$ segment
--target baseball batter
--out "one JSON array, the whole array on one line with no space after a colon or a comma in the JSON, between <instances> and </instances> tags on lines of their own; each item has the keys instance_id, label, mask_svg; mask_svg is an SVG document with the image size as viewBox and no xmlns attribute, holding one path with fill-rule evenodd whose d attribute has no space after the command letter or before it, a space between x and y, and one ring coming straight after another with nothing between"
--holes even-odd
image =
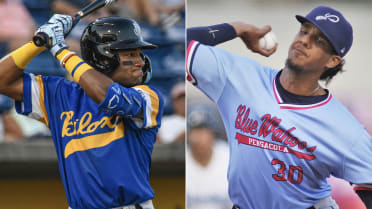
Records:
<instances>
[{"instance_id":1,"label":"baseball batter","mask_svg":"<svg viewBox=\"0 0 372 209\"><path fill-rule=\"evenodd\" d=\"M356 185L357 192L368 208L372 208L371 200L372 168L372 139L365 129L330 92L319 85L318 80L330 81L343 67L343 58L352 45L352 27L340 12L329 7L320 6L314 9L306 16L295 16L301 24L300 29L289 49L287 61L283 69L279 70L264 66L251 59L237 55L212 46L239 37L244 41L248 48L263 55L268 56L275 52L277 46L267 51L259 47L259 39L270 31L270 27L259 28L240 22L188 29L187 78L191 82L217 104L225 125L230 148L230 159L228 172L229 194L235 208L248 209L296 209L315 208L330 209L339 207L330 197L331 187L326 179L331 175L344 179Z\"/></svg>"},{"instance_id":2,"label":"baseball batter","mask_svg":"<svg viewBox=\"0 0 372 209\"><path fill-rule=\"evenodd\" d=\"M146 85L151 76L151 68L149 58L142 53L142 49L151 49L157 47L143 40L139 26L134 20L118 17L101 18L89 24L82 35L81 44L83 60L75 53L68 50L63 36L71 30L72 18L66 15L54 15L47 24L41 26L36 32L43 32L50 37L50 51L73 76L75 82L71 82L63 78L48 76L36 76L22 71L30 60L45 49L30 42L10 54L0 61L0 92L16 99L16 108L18 112L43 122L50 128L58 157L60 175L63 182L68 203L72 209L99 209L108 208L153 209L152 201L154 194L149 182L149 172L153 147L161 119L163 107L163 100L158 91Z\"/></svg>"}]
</instances>

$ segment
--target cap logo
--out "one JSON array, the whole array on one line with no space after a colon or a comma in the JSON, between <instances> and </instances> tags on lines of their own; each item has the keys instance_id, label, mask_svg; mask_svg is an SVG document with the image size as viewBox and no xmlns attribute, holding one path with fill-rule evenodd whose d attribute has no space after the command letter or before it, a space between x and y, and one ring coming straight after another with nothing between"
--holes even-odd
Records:
<instances>
[{"instance_id":1,"label":"cap logo","mask_svg":"<svg viewBox=\"0 0 372 209\"><path fill-rule=\"evenodd\" d=\"M345 47L340 50L342 54L345 52Z\"/></svg>"},{"instance_id":2,"label":"cap logo","mask_svg":"<svg viewBox=\"0 0 372 209\"><path fill-rule=\"evenodd\" d=\"M134 23L134 33L139 37L141 37L141 33L140 26L136 23Z\"/></svg>"},{"instance_id":3,"label":"cap logo","mask_svg":"<svg viewBox=\"0 0 372 209\"><path fill-rule=\"evenodd\" d=\"M316 16L315 20L317 21L324 20L328 20L334 23L340 22L339 21L339 17L337 15L333 15L329 13L326 13L323 17L322 15Z\"/></svg>"}]
</instances>

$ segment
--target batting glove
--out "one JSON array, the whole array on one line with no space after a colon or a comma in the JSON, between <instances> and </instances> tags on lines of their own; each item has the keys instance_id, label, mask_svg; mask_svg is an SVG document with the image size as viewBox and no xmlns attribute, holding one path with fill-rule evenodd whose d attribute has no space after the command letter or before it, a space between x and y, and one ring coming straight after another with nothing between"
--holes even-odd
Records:
<instances>
[{"instance_id":1,"label":"batting glove","mask_svg":"<svg viewBox=\"0 0 372 209\"><path fill-rule=\"evenodd\" d=\"M47 23L38 28L38 29L35 33L35 35L40 32L43 33L48 36L48 41L47 46L52 54L54 56L55 56L64 49L68 47L64 39L64 31L61 23Z\"/></svg>"},{"instance_id":2,"label":"batting glove","mask_svg":"<svg viewBox=\"0 0 372 209\"><path fill-rule=\"evenodd\" d=\"M48 23L52 24L56 23L60 23L62 25L63 29L64 36L65 35L67 35L70 31L72 28L73 21L71 16L67 15L55 14L49 19Z\"/></svg>"}]
</instances>

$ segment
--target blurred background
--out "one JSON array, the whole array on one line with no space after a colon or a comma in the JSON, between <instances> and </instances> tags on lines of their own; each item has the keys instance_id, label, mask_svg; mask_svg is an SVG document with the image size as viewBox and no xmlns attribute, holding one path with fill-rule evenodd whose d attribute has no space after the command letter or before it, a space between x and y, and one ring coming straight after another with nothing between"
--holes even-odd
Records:
<instances>
[{"instance_id":1,"label":"blurred background","mask_svg":"<svg viewBox=\"0 0 372 209\"><path fill-rule=\"evenodd\" d=\"M366 0L326 0L235 0L231 1L215 0L187 0L187 27L200 26L205 26L240 20L261 27L265 25L271 25L272 31L276 34L279 44L277 52L268 58L253 53L244 47L239 38L217 46L244 56L253 58L264 65L279 69L283 68L289 46L299 29L300 25L294 17L297 14L305 15L317 6L322 5L330 6L341 11L353 26L354 34L354 40L352 48L346 56L345 72L334 77L327 87L335 97L341 101L368 130L372 135L372 85L370 81L372 74L372 68L369 64L370 50L372 43L370 39L372 31L370 11L372 11L372 1ZM226 200L225 196L228 192L218 191L216 187L209 187L212 189L198 189L194 187L189 179L203 171L214 177L213 181L223 185L227 184L226 170L223 175L213 173L212 164L213 158L211 153L208 158L211 164L203 163L198 153L203 150L203 152L220 153L222 149L213 147L221 146L226 139L225 135L213 136L215 142L210 142L211 136L200 132L199 137L203 138L204 144L194 144L195 133L192 133L194 129L188 129L188 139L186 169L187 208L191 209L204 208L210 204L220 202L212 208L225 208ZM210 112L214 112L213 123L221 123L213 128L215 133L220 132L224 129L214 104L200 92L189 83L187 83L187 109L188 127L193 126L194 108L206 109ZM365 209L364 205L348 183L342 180L331 177L330 182L332 186L332 194L341 209ZM208 185L208 181L200 182L199 186ZM204 193L201 199L198 193ZM225 166L226 161L221 162ZM190 155L193 160L189 160Z\"/></svg>"},{"instance_id":2,"label":"blurred background","mask_svg":"<svg viewBox=\"0 0 372 209\"><path fill-rule=\"evenodd\" d=\"M185 156L185 86L184 82L185 50L185 0L118 0L108 8L102 8L95 13L83 18L66 39L71 51L80 52L80 36L86 26L92 21L100 17L111 16L119 16L133 18L140 24L144 39L159 46L157 50L144 51L150 58L152 63L153 75L150 85L158 89L165 98L165 108L163 125L154 148L150 180L155 192L154 208L175 209L185 209L185 168L184 164ZM68 208L62 183L59 175L56 154L49 130L44 124L15 113L13 101L6 96L0 95L0 208L9 209L17 209L21 208L34 209L64 209ZM43 24L55 13L73 15L93 0L0 0L0 58L31 40L33 34L37 27ZM61 76L70 79L68 74L46 50L34 59L25 70L35 74Z\"/></svg>"}]
</instances>

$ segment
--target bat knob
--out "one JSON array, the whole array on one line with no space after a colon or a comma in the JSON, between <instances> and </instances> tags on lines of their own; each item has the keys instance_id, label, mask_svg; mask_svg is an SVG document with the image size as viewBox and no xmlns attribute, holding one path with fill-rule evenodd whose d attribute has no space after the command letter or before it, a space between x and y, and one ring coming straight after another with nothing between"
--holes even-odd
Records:
<instances>
[{"instance_id":1,"label":"bat knob","mask_svg":"<svg viewBox=\"0 0 372 209\"><path fill-rule=\"evenodd\" d=\"M34 42L36 46L40 47L43 46L47 46L47 43L49 38L47 34L42 32L40 32L36 34L33 38L33 42Z\"/></svg>"}]
</instances>

